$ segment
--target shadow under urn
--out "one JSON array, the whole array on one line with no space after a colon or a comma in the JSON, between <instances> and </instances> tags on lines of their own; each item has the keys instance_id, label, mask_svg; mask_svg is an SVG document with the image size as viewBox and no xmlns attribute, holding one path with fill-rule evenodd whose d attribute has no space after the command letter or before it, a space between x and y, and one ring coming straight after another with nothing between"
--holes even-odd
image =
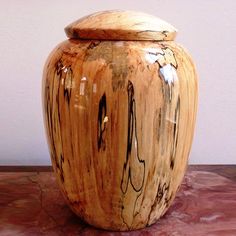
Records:
<instances>
[{"instance_id":1,"label":"shadow under urn","mask_svg":"<svg viewBox=\"0 0 236 236\"><path fill-rule=\"evenodd\" d=\"M80 19L66 27L65 31L69 39L58 45L49 56L44 69L42 92L44 120L53 168L61 190L71 209L83 220L96 227L111 230L123 231L139 229L154 223L165 213L171 204L182 181L186 168L193 137L197 107L198 87L196 72L192 59L183 47L174 42L176 31L174 27L160 19L143 13L128 11L105 11L96 13Z\"/></svg>"}]
</instances>

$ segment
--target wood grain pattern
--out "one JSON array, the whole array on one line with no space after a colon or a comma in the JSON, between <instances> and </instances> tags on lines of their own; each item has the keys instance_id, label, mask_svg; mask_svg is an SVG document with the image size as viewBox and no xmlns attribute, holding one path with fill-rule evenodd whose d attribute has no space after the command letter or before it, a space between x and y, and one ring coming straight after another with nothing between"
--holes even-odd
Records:
<instances>
[{"instance_id":1,"label":"wood grain pattern","mask_svg":"<svg viewBox=\"0 0 236 236\"><path fill-rule=\"evenodd\" d=\"M173 26L159 18L145 13L130 11L114 10L112 11L106 11L98 12L82 18L74 22L66 27L65 30L66 33L69 38L86 39L94 39L117 40L152 40L156 41L165 40L174 40L177 30Z\"/></svg>"},{"instance_id":2,"label":"wood grain pattern","mask_svg":"<svg viewBox=\"0 0 236 236\"><path fill-rule=\"evenodd\" d=\"M197 83L195 70L192 60L182 47L171 41L156 42L140 41L135 42L127 41L67 40L59 45L50 55L45 66L43 78L43 106L45 123L53 167L57 175L60 187L72 210L88 223L97 227L114 230L128 230L142 228L153 223L165 213L173 200L183 178L192 141L197 105Z\"/></svg>"}]
</instances>

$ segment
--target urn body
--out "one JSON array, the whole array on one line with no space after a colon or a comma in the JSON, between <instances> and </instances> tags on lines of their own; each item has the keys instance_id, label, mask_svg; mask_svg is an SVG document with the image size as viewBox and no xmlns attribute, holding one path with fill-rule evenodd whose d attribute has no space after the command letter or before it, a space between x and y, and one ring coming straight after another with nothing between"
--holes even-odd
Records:
<instances>
[{"instance_id":1,"label":"urn body","mask_svg":"<svg viewBox=\"0 0 236 236\"><path fill-rule=\"evenodd\" d=\"M195 69L191 58L186 51L172 40L135 40L104 38L99 37L90 39L81 38L69 29L68 32L79 37L71 38L58 45L50 55L45 65L43 79L43 108L45 125L52 163L61 189L71 209L81 218L90 224L100 228L115 230L130 230L142 228L153 223L164 214L172 202L184 176L193 136L197 104L197 81Z\"/></svg>"}]
</instances>

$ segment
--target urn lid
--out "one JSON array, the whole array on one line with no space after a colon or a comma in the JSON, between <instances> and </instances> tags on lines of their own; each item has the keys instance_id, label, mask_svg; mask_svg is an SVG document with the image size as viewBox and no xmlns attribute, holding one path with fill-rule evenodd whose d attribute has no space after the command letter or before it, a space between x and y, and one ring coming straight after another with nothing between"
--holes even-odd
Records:
<instances>
[{"instance_id":1,"label":"urn lid","mask_svg":"<svg viewBox=\"0 0 236 236\"><path fill-rule=\"evenodd\" d=\"M88 39L111 40L137 40L142 41L146 40L151 41L174 40L176 35L177 31L172 25L166 22L161 19L151 15L139 12L131 11L113 10L111 11L105 11L94 13L79 19L66 27L65 31L68 38L81 39Z\"/></svg>"}]
</instances>

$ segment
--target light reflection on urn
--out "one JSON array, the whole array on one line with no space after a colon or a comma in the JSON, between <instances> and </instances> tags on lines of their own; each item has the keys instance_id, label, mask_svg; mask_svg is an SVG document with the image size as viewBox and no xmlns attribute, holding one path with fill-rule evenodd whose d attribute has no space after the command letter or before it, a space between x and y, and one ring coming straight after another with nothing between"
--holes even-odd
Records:
<instances>
[{"instance_id":1,"label":"light reflection on urn","mask_svg":"<svg viewBox=\"0 0 236 236\"><path fill-rule=\"evenodd\" d=\"M70 207L81 219L94 226L110 230L122 231L139 229L154 223L165 213L171 204L180 185L184 175L193 137L197 106L197 78L192 59L185 50L175 42L176 28L156 17L141 13L126 11L104 11L81 19L64 28L69 39L61 43L50 55L46 63L43 76L43 105L44 119L47 137L53 168L58 180L59 186Z\"/></svg>"}]
</instances>

